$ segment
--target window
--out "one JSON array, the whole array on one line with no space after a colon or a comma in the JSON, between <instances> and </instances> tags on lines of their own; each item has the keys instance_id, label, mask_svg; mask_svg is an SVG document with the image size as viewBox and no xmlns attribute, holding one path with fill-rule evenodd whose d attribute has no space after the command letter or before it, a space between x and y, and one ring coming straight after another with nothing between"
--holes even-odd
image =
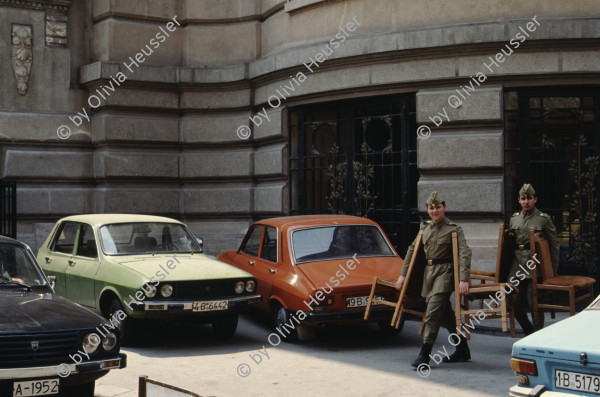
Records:
<instances>
[{"instance_id":1,"label":"window","mask_svg":"<svg viewBox=\"0 0 600 397\"><path fill-rule=\"evenodd\" d=\"M270 227L266 227L260 257L265 260L272 262L277 262L277 229Z\"/></svg>"},{"instance_id":2,"label":"window","mask_svg":"<svg viewBox=\"0 0 600 397\"><path fill-rule=\"evenodd\" d=\"M252 256L258 257L260 244L262 235L263 228L259 226L255 226L252 230L250 235L246 241L242 250L245 253Z\"/></svg>"},{"instance_id":3,"label":"window","mask_svg":"<svg viewBox=\"0 0 600 397\"><path fill-rule=\"evenodd\" d=\"M68 254L72 254L74 249L75 241L77 234L78 224L71 222L66 222L59 226L60 228L53 246L51 249L52 251L64 253Z\"/></svg>"},{"instance_id":4,"label":"window","mask_svg":"<svg viewBox=\"0 0 600 397\"><path fill-rule=\"evenodd\" d=\"M78 241L79 241L77 249L77 255L92 258L97 258L97 252L96 243L93 231L90 225L82 224L80 232Z\"/></svg>"}]
</instances>

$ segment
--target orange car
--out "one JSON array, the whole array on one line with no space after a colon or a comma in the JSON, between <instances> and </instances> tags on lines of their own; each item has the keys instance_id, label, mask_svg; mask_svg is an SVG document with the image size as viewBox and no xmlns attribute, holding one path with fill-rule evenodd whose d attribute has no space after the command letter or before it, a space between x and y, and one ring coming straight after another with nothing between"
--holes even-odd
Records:
<instances>
[{"instance_id":1,"label":"orange car","mask_svg":"<svg viewBox=\"0 0 600 397\"><path fill-rule=\"evenodd\" d=\"M218 255L217 259L251 273L258 281L257 292L264 297L259 307L272 313L276 331L287 339L296 339L300 330L302 335L310 335L312 326L332 322L361 322L374 277L378 276L395 280L399 276L403 261L398 255L377 223L365 218L341 215L310 215L266 219L255 223L251 226L238 250L224 252ZM393 307L373 307L369 321L378 321L381 329L386 332L395 332L390 326ZM399 294L388 288L376 294L390 299Z\"/></svg>"}]
</instances>

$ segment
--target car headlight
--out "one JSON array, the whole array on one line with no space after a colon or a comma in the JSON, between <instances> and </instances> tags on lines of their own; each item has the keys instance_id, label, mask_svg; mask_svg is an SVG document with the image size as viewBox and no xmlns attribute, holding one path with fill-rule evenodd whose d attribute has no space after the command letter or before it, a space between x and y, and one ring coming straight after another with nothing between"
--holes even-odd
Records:
<instances>
[{"instance_id":1,"label":"car headlight","mask_svg":"<svg viewBox=\"0 0 600 397\"><path fill-rule=\"evenodd\" d=\"M240 281L235 284L235 292L238 294L242 294L244 291L246 287L244 282L242 281Z\"/></svg>"},{"instance_id":2,"label":"car headlight","mask_svg":"<svg viewBox=\"0 0 600 397\"><path fill-rule=\"evenodd\" d=\"M84 351L89 354L94 353L97 349L101 341L100 337L95 333L91 333L86 335L85 336L82 343L82 344Z\"/></svg>"},{"instance_id":3,"label":"car headlight","mask_svg":"<svg viewBox=\"0 0 600 397\"><path fill-rule=\"evenodd\" d=\"M108 332L102 339L102 346L105 351L110 351L112 350L116 347L118 339L115 333L111 332Z\"/></svg>"},{"instance_id":4,"label":"car headlight","mask_svg":"<svg viewBox=\"0 0 600 397\"><path fill-rule=\"evenodd\" d=\"M254 280L248 280L246 283L246 292L250 293L254 291L256 288L256 284Z\"/></svg>"},{"instance_id":5,"label":"car headlight","mask_svg":"<svg viewBox=\"0 0 600 397\"><path fill-rule=\"evenodd\" d=\"M172 285L168 284L166 284L161 287L160 292L163 297L167 298L171 296L173 292L173 288Z\"/></svg>"},{"instance_id":6,"label":"car headlight","mask_svg":"<svg viewBox=\"0 0 600 397\"><path fill-rule=\"evenodd\" d=\"M157 291L156 287L153 285L146 284L144 289L144 287L141 288L146 296L146 297L151 298L152 298L156 295Z\"/></svg>"}]
</instances>

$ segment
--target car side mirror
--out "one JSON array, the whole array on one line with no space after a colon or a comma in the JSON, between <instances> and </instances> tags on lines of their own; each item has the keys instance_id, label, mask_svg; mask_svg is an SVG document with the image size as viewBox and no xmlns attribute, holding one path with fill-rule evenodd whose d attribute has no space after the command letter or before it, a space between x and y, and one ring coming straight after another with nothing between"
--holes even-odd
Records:
<instances>
[{"instance_id":1,"label":"car side mirror","mask_svg":"<svg viewBox=\"0 0 600 397\"><path fill-rule=\"evenodd\" d=\"M205 251L203 249L203 239L198 237L196 237L196 240L200 247L200 252L201 252Z\"/></svg>"},{"instance_id":2,"label":"car side mirror","mask_svg":"<svg viewBox=\"0 0 600 397\"><path fill-rule=\"evenodd\" d=\"M54 291L56 283L56 279L57 279L55 275L52 275L47 277L50 284L50 286Z\"/></svg>"}]
</instances>

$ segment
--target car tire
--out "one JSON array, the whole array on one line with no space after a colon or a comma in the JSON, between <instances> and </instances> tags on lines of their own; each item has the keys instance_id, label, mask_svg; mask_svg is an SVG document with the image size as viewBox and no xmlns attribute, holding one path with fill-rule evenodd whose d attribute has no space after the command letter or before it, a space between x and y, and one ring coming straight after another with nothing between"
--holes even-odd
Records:
<instances>
[{"instance_id":1,"label":"car tire","mask_svg":"<svg viewBox=\"0 0 600 397\"><path fill-rule=\"evenodd\" d=\"M288 326L284 327L285 324L293 323L293 319L290 321L290 317L284 307L280 304L274 305L272 310L273 318L273 323L275 330L284 335L281 339L287 342L297 342L299 339L297 330L298 324L292 329Z\"/></svg>"},{"instance_id":2,"label":"car tire","mask_svg":"<svg viewBox=\"0 0 600 397\"><path fill-rule=\"evenodd\" d=\"M62 391L60 392L60 396L69 397L94 397L95 389L95 383L93 380L92 382L84 384L72 386L64 387Z\"/></svg>"},{"instance_id":3,"label":"car tire","mask_svg":"<svg viewBox=\"0 0 600 397\"><path fill-rule=\"evenodd\" d=\"M212 322L212 327L214 332L219 336L228 338L234 335L237 328L238 322L238 314L237 313L233 314L227 315L219 317Z\"/></svg>"},{"instance_id":4,"label":"car tire","mask_svg":"<svg viewBox=\"0 0 600 397\"><path fill-rule=\"evenodd\" d=\"M378 323L380 331L383 335L388 336L396 336L400 334L403 328L405 319L403 318L400 324L398 329L397 329L390 324L390 320L380 321Z\"/></svg>"},{"instance_id":5,"label":"car tire","mask_svg":"<svg viewBox=\"0 0 600 397\"><path fill-rule=\"evenodd\" d=\"M121 334L121 346L132 346L134 341L135 326L134 321L128 316L120 321L117 326ZM109 303L107 316L108 322L112 318L113 314L119 311L119 310L124 311L123 307L121 303L118 298L113 298Z\"/></svg>"}]
</instances>

